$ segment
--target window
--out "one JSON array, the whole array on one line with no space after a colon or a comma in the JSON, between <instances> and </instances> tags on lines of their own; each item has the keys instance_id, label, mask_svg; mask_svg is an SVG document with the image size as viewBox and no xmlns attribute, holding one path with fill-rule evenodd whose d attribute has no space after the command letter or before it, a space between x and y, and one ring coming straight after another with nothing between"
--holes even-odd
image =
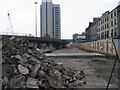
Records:
<instances>
[{"instance_id":1,"label":"window","mask_svg":"<svg viewBox=\"0 0 120 90\"><path fill-rule=\"evenodd\" d=\"M55 11L59 11L57 8Z\"/></svg>"},{"instance_id":2,"label":"window","mask_svg":"<svg viewBox=\"0 0 120 90\"><path fill-rule=\"evenodd\" d=\"M101 25L101 29L102 31L102 27Z\"/></svg>"},{"instance_id":3,"label":"window","mask_svg":"<svg viewBox=\"0 0 120 90\"><path fill-rule=\"evenodd\" d=\"M111 12L111 18L113 18L113 14Z\"/></svg>"},{"instance_id":4,"label":"window","mask_svg":"<svg viewBox=\"0 0 120 90\"><path fill-rule=\"evenodd\" d=\"M101 26L102 24L102 19L101 21Z\"/></svg>"},{"instance_id":5,"label":"window","mask_svg":"<svg viewBox=\"0 0 120 90\"><path fill-rule=\"evenodd\" d=\"M109 26L107 22L107 24L107 29Z\"/></svg>"},{"instance_id":6,"label":"window","mask_svg":"<svg viewBox=\"0 0 120 90\"><path fill-rule=\"evenodd\" d=\"M105 30L106 28L106 23L105 25Z\"/></svg>"},{"instance_id":7,"label":"window","mask_svg":"<svg viewBox=\"0 0 120 90\"><path fill-rule=\"evenodd\" d=\"M101 33L101 40L103 37L103 33Z\"/></svg>"},{"instance_id":8,"label":"window","mask_svg":"<svg viewBox=\"0 0 120 90\"><path fill-rule=\"evenodd\" d=\"M111 37L113 37L113 29L111 29Z\"/></svg>"},{"instance_id":9,"label":"window","mask_svg":"<svg viewBox=\"0 0 120 90\"><path fill-rule=\"evenodd\" d=\"M97 39L100 39L100 34L97 34Z\"/></svg>"},{"instance_id":10,"label":"window","mask_svg":"<svg viewBox=\"0 0 120 90\"><path fill-rule=\"evenodd\" d=\"M113 21L111 21L111 26L113 26Z\"/></svg>"},{"instance_id":11,"label":"window","mask_svg":"<svg viewBox=\"0 0 120 90\"><path fill-rule=\"evenodd\" d=\"M57 26L55 29L59 29Z\"/></svg>"},{"instance_id":12,"label":"window","mask_svg":"<svg viewBox=\"0 0 120 90\"><path fill-rule=\"evenodd\" d=\"M117 23L115 18L114 23L115 26Z\"/></svg>"},{"instance_id":13,"label":"window","mask_svg":"<svg viewBox=\"0 0 120 90\"><path fill-rule=\"evenodd\" d=\"M114 36L117 36L117 31L115 27L114 32Z\"/></svg>"},{"instance_id":14,"label":"window","mask_svg":"<svg viewBox=\"0 0 120 90\"><path fill-rule=\"evenodd\" d=\"M107 31L107 39L109 36L109 31Z\"/></svg>"},{"instance_id":15,"label":"window","mask_svg":"<svg viewBox=\"0 0 120 90\"><path fill-rule=\"evenodd\" d=\"M104 31L104 27L103 25L103 29Z\"/></svg>"},{"instance_id":16,"label":"window","mask_svg":"<svg viewBox=\"0 0 120 90\"><path fill-rule=\"evenodd\" d=\"M55 7L55 9L60 9L57 7Z\"/></svg>"},{"instance_id":17,"label":"window","mask_svg":"<svg viewBox=\"0 0 120 90\"><path fill-rule=\"evenodd\" d=\"M103 33L103 39L104 37L104 31Z\"/></svg>"},{"instance_id":18,"label":"window","mask_svg":"<svg viewBox=\"0 0 120 90\"><path fill-rule=\"evenodd\" d=\"M116 11L114 11L114 16L116 16Z\"/></svg>"},{"instance_id":19,"label":"window","mask_svg":"<svg viewBox=\"0 0 120 90\"><path fill-rule=\"evenodd\" d=\"M100 22L99 25L100 27Z\"/></svg>"},{"instance_id":20,"label":"window","mask_svg":"<svg viewBox=\"0 0 120 90\"><path fill-rule=\"evenodd\" d=\"M105 17L105 21L106 23L106 19Z\"/></svg>"},{"instance_id":21,"label":"window","mask_svg":"<svg viewBox=\"0 0 120 90\"><path fill-rule=\"evenodd\" d=\"M55 12L57 14L60 12Z\"/></svg>"},{"instance_id":22,"label":"window","mask_svg":"<svg viewBox=\"0 0 120 90\"><path fill-rule=\"evenodd\" d=\"M107 22L108 20L108 15L107 17Z\"/></svg>"},{"instance_id":23,"label":"window","mask_svg":"<svg viewBox=\"0 0 120 90\"><path fill-rule=\"evenodd\" d=\"M107 38L107 32L105 32L105 38Z\"/></svg>"}]
</instances>

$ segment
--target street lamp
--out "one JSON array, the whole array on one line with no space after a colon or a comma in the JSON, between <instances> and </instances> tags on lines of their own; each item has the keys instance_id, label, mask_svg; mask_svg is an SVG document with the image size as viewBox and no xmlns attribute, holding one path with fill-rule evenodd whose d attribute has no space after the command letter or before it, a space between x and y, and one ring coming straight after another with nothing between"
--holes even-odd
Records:
<instances>
[{"instance_id":1,"label":"street lamp","mask_svg":"<svg viewBox=\"0 0 120 90\"><path fill-rule=\"evenodd\" d=\"M35 35L37 38L37 2L35 2Z\"/></svg>"}]
</instances>

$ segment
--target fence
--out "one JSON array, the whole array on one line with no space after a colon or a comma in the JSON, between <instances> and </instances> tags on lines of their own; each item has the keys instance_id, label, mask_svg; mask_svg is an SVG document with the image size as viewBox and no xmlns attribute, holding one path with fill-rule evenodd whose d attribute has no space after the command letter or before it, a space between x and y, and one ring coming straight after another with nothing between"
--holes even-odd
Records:
<instances>
[{"instance_id":1,"label":"fence","mask_svg":"<svg viewBox=\"0 0 120 90\"><path fill-rule=\"evenodd\" d=\"M87 42L83 43L71 44L71 46L78 47L85 50L94 51L107 54L116 55L116 53L114 45L112 41L113 40L96 40L98 41Z\"/></svg>"}]
</instances>

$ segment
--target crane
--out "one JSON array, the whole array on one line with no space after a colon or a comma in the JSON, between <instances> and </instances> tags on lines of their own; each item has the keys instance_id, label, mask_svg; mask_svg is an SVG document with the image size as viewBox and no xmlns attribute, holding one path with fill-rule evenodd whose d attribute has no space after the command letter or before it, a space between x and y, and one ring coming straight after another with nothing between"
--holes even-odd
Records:
<instances>
[{"instance_id":1,"label":"crane","mask_svg":"<svg viewBox=\"0 0 120 90\"><path fill-rule=\"evenodd\" d=\"M10 26L7 28L7 34L10 30L10 33L13 33L13 28L11 18L9 13L7 14L9 23Z\"/></svg>"}]
</instances>

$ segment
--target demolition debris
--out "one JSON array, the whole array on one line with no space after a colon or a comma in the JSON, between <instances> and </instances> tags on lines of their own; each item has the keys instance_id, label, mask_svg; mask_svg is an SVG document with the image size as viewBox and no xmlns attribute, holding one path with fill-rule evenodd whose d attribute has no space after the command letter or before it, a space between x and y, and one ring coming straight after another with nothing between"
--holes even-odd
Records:
<instances>
[{"instance_id":1,"label":"demolition debris","mask_svg":"<svg viewBox=\"0 0 120 90\"><path fill-rule=\"evenodd\" d=\"M22 38L11 37L9 38L3 38L2 41L2 80L2 88L3 90L7 88L36 88L40 89L51 88L53 89L58 88L76 88L82 86L87 82L85 80L84 82L85 75L83 71L79 71L79 73L77 70L69 68L67 68L60 63L56 63L53 58L49 58L44 55L44 54L40 52L40 50L35 47L34 44L31 43Z\"/></svg>"}]
</instances>

